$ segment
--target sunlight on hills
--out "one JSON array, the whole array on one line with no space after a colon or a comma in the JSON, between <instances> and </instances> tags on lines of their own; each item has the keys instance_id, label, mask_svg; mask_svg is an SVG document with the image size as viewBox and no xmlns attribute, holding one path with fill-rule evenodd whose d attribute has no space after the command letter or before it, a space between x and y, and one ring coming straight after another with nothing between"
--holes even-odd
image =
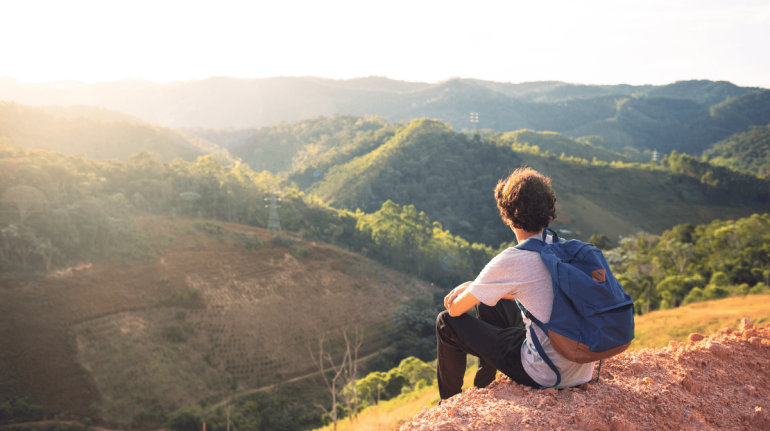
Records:
<instances>
[{"instance_id":1,"label":"sunlight on hills","mask_svg":"<svg viewBox=\"0 0 770 431\"><path fill-rule=\"evenodd\" d=\"M687 341L688 334L697 333L706 335L725 327L737 329L742 318L747 317L759 327L770 322L770 295L749 295L737 297L727 298L719 300L695 303L672 309L651 312L645 315L636 317L635 321L636 329L635 333L636 337L629 350L638 350L644 348L656 348L665 346L671 340L682 342Z\"/></svg>"}]
</instances>

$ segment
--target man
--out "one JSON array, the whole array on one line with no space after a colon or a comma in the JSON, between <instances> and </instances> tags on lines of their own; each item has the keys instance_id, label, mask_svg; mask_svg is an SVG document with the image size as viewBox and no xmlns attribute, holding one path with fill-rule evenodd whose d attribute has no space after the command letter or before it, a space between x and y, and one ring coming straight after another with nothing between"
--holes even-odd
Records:
<instances>
[{"instance_id":1,"label":"man","mask_svg":"<svg viewBox=\"0 0 770 431\"><path fill-rule=\"evenodd\" d=\"M538 353L530 337L529 327L533 323L523 315L513 299L518 299L531 314L542 322L549 322L553 299L551 275L542 262L539 253L512 248L508 248L490 261L473 282L466 282L452 290L445 298L445 309L437 318L438 360L438 382L441 400L446 399L461 392L466 363L466 353L479 357L479 367L474 380L474 386L485 387L494 381L497 369L518 383L533 387L551 386L556 383L556 375ZM534 235L533 241L542 238L543 231L555 217L555 193L548 178L530 168L522 167L499 182L495 189L495 197L503 221L512 228L519 244ZM579 385L591 379L595 363L578 364L565 359L554 350L547 335L535 324L534 330L547 356L559 370L561 377L559 388ZM464 314L477 305L477 318ZM551 242L550 234L546 241Z\"/></svg>"}]
</instances>

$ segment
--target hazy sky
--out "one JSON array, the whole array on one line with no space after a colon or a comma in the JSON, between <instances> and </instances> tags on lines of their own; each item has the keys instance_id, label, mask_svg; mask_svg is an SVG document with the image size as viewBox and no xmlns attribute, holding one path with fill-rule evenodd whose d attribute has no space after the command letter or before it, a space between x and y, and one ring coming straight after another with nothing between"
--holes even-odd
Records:
<instances>
[{"instance_id":1,"label":"hazy sky","mask_svg":"<svg viewBox=\"0 0 770 431\"><path fill-rule=\"evenodd\" d=\"M92 83L137 77L159 82L222 76L245 78L311 75L332 78L348 78L375 75L404 80L436 82L453 76L511 82L554 80L594 84L601 83L660 84L689 79L729 80L739 85L770 87L770 1L649 0L632 2L619 0L603 1L400 1L292 1L282 0L241 2L221 1L23 1L0 2L0 41L0 76L14 77L24 82L44 82L71 79Z\"/></svg>"}]
</instances>

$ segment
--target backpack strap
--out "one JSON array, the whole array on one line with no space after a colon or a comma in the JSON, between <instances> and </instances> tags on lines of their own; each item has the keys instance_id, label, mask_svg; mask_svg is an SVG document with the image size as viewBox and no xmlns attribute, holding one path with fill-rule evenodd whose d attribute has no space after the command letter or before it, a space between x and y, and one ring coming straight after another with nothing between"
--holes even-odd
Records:
<instances>
[{"instance_id":1,"label":"backpack strap","mask_svg":"<svg viewBox=\"0 0 770 431\"><path fill-rule=\"evenodd\" d=\"M546 239L549 233L552 235L553 243L557 243L561 242L558 236L554 230L550 228L544 228L541 239L534 236L532 236L513 247L515 248L528 251L541 252L546 243Z\"/></svg>"},{"instance_id":2,"label":"backpack strap","mask_svg":"<svg viewBox=\"0 0 770 431\"><path fill-rule=\"evenodd\" d=\"M556 383L550 387L555 387L560 384L561 378L560 372L547 355L541 345L532 325L530 325L530 335L537 351L540 356L556 375ZM540 321L534 317L517 298L515 301L520 310L524 313L526 317L536 324L545 332L545 329ZM546 388L544 385L541 389Z\"/></svg>"},{"instance_id":3,"label":"backpack strap","mask_svg":"<svg viewBox=\"0 0 770 431\"><path fill-rule=\"evenodd\" d=\"M545 246L547 237L549 233L552 235L554 244L560 242L558 236L554 230L549 228L544 228L541 239L532 236L513 247L518 249L540 253ZM558 386L561 381L561 376L559 370L545 353L532 325L530 325L530 336L539 355L549 367L556 375L556 382L553 387ZM547 334L547 332L542 323L529 312L517 298L515 301L519 308L530 321L535 323L539 327Z\"/></svg>"}]
</instances>

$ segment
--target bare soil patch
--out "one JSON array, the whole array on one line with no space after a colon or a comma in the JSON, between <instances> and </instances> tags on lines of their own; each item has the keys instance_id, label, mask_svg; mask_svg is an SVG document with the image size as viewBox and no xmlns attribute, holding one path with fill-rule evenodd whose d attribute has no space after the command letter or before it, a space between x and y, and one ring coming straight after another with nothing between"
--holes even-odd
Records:
<instances>
[{"instance_id":1,"label":"bare soil patch","mask_svg":"<svg viewBox=\"0 0 770 431\"><path fill-rule=\"evenodd\" d=\"M502 374L488 387L481 389L472 387L434 408L426 408L401 427L401 431L414 430L641 430L645 429L696 430L770 430L770 377L766 374L770 363L770 323L758 329L746 318L739 332L726 328L710 335L692 334L687 343L673 343L662 349L645 349L620 355L604 362L601 372L602 379L575 389L559 391L553 389L535 390L516 384Z\"/></svg>"},{"instance_id":2,"label":"bare soil patch","mask_svg":"<svg viewBox=\"0 0 770 431\"><path fill-rule=\"evenodd\" d=\"M333 351L341 345L340 330L360 324L366 333L360 356L367 355L386 343L390 315L401 299L434 292L430 284L403 275L357 255L326 244L293 239L305 252L301 255L272 244L272 234L262 229L223 222L224 231L257 235L266 246L250 252L228 239L214 238L194 229L194 220L170 220L145 214L138 218L137 225L153 235L169 239L169 245L154 260L125 264L87 263L78 270L31 279L0 284L0 385L0 400L26 394L29 402L44 406L49 416L56 414L63 418L102 417L109 424L127 424L158 416L161 411L209 397L218 392L258 387L315 372L306 345L317 345L317 335L325 331Z\"/></svg>"}]
</instances>

